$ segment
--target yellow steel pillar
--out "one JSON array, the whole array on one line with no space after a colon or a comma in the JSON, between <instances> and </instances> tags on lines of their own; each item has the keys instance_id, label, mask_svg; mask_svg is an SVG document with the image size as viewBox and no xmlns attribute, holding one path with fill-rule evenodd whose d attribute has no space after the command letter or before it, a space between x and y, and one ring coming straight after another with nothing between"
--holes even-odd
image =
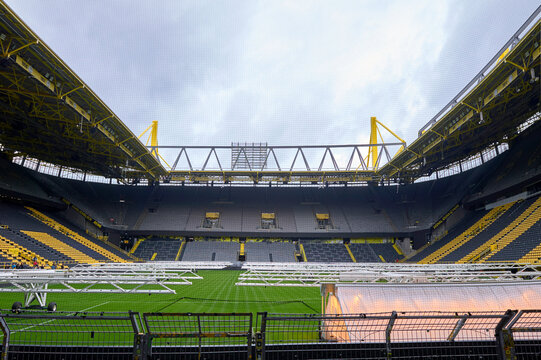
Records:
<instances>
[{"instance_id":1,"label":"yellow steel pillar","mask_svg":"<svg viewBox=\"0 0 541 360\"><path fill-rule=\"evenodd\" d=\"M152 120L151 131L151 146L156 146L158 145L157 134L158 125L158 121L154 120L153 122Z\"/></svg>"},{"instance_id":2,"label":"yellow steel pillar","mask_svg":"<svg viewBox=\"0 0 541 360\"><path fill-rule=\"evenodd\" d=\"M404 140L402 139L386 126L382 122L378 121L376 117L371 117L371 128L368 154L366 160L366 164L368 168L372 167L372 170L377 170L378 166L378 134L381 141L380 146L383 146L385 142L378 127L378 123L380 125L403 144L397 153L401 151L405 148L406 144Z\"/></svg>"},{"instance_id":3,"label":"yellow steel pillar","mask_svg":"<svg viewBox=\"0 0 541 360\"><path fill-rule=\"evenodd\" d=\"M155 121L152 121L150 139L152 150L151 149L151 154L157 159L159 159L159 156L157 148L158 144L157 129L158 131L158 121L154 120Z\"/></svg>"},{"instance_id":4,"label":"yellow steel pillar","mask_svg":"<svg viewBox=\"0 0 541 360\"><path fill-rule=\"evenodd\" d=\"M163 158L158 152L158 121L154 120L150 126L141 133L138 138L141 139L145 133L150 130L150 132L146 142L147 147L149 143L150 141L151 150L150 152L158 161L163 160L167 166L169 166L165 160Z\"/></svg>"},{"instance_id":5,"label":"yellow steel pillar","mask_svg":"<svg viewBox=\"0 0 541 360\"><path fill-rule=\"evenodd\" d=\"M371 121L370 123L371 125L370 140L369 144L371 145L369 148L369 154L367 164L368 168L370 165L370 158L372 158L372 166L374 170L376 169L376 165L378 154L378 150L376 144L378 143L377 136L377 121L376 117L371 117Z\"/></svg>"}]
</instances>

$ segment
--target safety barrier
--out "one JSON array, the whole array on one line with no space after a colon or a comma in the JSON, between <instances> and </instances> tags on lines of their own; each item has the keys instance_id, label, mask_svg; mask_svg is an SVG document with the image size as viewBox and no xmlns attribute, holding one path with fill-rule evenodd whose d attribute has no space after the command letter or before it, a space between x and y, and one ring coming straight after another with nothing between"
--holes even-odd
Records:
<instances>
[{"instance_id":1,"label":"safety barrier","mask_svg":"<svg viewBox=\"0 0 541 360\"><path fill-rule=\"evenodd\" d=\"M5 310L0 315L0 327L2 331L2 359L166 359L171 358L194 359L333 359L348 358L389 359L422 358L455 359L466 358L501 359L539 358L541 351L541 310L530 310L498 312L421 312L332 315L282 314L258 313L254 321L252 313L207 313L149 313L141 314L133 312L121 313L85 312L78 313L30 311L15 313Z\"/></svg>"},{"instance_id":2,"label":"safety barrier","mask_svg":"<svg viewBox=\"0 0 541 360\"><path fill-rule=\"evenodd\" d=\"M171 356L184 359L189 358L199 359L203 358L238 359L250 359L252 355L252 313L224 313L220 314L202 313L151 313L143 315L144 324L147 331L146 348L145 355L160 358Z\"/></svg>"},{"instance_id":3,"label":"safety barrier","mask_svg":"<svg viewBox=\"0 0 541 360\"><path fill-rule=\"evenodd\" d=\"M2 359L59 359L94 359L119 358L132 359L138 357L139 346L135 343L138 334L142 332L138 320L139 315L135 313L93 313L87 312L79 313L32 311L17 313L3 311L0 315L0 326L2 330Z\"/></svg>"}]
</instances>

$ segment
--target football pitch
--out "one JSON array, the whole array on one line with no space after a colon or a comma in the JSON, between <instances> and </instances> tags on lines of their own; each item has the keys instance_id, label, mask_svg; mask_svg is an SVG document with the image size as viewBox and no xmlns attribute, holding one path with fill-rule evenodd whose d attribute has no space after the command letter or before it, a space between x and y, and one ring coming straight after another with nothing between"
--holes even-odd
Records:
<instances>
[{"instance_id":1,"label":"football pitch","mask_svg":"<svg viewBox=\"0 0 541 360\"><path fill-rule=\"evenodd\" d=\"M236 286L237 279L241 271L233 270L199 270L198 275L203 276L202 280L192 280L192 285L183 285L171 287L176 290L176 294L98 294L94 293L82 294L68 293L64 294L52 293L47 295L47 302L56 302L59 311L88 312L118 312L131 311L143 313L147 312L182 313L245 313L250 312L254 315L258 312L281 313L295 313L312 314L321 312L321 295L318 287L268 287ZM12 304L16 301L22 302L24 297L23 293L0 293L0 305L2 309L11 309Z\"/></svg>"}]
</instances>

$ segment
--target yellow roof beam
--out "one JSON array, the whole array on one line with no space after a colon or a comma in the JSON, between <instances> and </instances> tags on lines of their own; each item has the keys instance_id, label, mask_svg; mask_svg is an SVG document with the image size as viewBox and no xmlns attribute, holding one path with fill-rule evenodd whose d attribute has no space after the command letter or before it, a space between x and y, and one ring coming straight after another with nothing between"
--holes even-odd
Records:
<instances>
[{"instance_id":1,"label":"yellow roof beam","mask_svg":"<svg viewBox=\"0 0 541 360\"><path fill-rule=\"evenodd\" d=\"M171 169L171 167L158 151L158 121L154 120L149 127L148 127L139 135L138 139L141 139L150 129L150 133L145 144L147 147L149 143L152 148L150 152L159 162L160 159L166 164L169 169Z\"/></svg>"},{"instance_id":2,"label":"yellow roof beam","mask_svg":"<svg viewBox=\"0 0 541 360\"><path fill-rule=\"evenodd\" d=\"M24 49L24 48L28 47L32 45L38 44L40 42L37 40L35 40L21 46L9 52L4 52L3 56L7 58L8 58L12 55Z\"/></svg>"},{"instance_id":3,"label":"yellow roof beam","mask_svg":"<svg viewBox=\"0 0 541 360\"><path fill-rule=\"evenodd\" d=\"M406 146L406 142L394 132L385 125L379 121L376 117L371 117L370 120L371 129L368 155L366 159L367 167L371 166L370 165L370 159L372 162L372 168L377 171L378 165L378 133L382 144L385 144L383 137L379 129L378 125L382 126L386 130L403 144L403 147L400 148L397 153L403 150Z\"/></svg>"}]
</instances>

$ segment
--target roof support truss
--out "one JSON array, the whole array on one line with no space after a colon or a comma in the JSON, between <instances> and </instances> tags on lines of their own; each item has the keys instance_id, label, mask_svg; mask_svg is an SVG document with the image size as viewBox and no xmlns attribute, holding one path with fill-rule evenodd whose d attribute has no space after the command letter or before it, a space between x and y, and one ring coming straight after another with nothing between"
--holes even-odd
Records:
<instances>
[{"instance_id":1,"label":"roof support truss","mask_svg":"<svg viewBox=\"0 0 541 360\"><path fill-rule=\"evenodd\" d=\"M362 152L367 153L369 147L378 146L378 153L377 164L391 160L392 155L404 143L395 143L339 145L283 146L266 146L264 155L258 165L250 163L250 145L220 146L156 146L159 151L178 150L171 171L171 181L198 182L240 182L244 181L257 182L351 182L376 181L375 171L368 167ZM238 169L237 163L244 163L243 169Z\"/></svg>"}]
</instances>

